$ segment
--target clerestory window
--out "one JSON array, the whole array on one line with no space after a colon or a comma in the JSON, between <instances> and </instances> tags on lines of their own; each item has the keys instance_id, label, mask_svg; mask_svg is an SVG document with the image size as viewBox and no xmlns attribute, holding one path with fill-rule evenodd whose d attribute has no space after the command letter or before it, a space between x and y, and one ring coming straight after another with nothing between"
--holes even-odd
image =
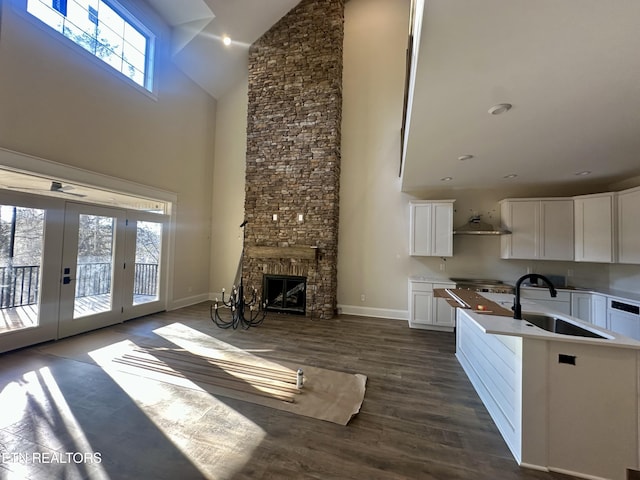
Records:
<instances>
[{"instance_id":1,"label":"clerestory window","mask_svg":"<svg viewBox=\"0 0 640 480\"><path fill-rule=\"evenodd\" d=\"M113 0L27 0L27 12L75 43L135 83L151 92L153 91L153 56L155 37L146 27L123 7Z\"/></svg>"}]
</instances>

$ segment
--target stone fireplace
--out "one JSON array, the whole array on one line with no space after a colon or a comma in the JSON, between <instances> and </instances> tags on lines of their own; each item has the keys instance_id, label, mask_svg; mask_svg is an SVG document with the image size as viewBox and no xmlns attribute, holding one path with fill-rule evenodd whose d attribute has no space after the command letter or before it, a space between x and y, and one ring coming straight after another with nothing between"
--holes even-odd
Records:
<instances>
[{"instance_id":1,"label":"stone fireplace","mask_svg":"<svg viewBox=\"0 0 640 480\"><path fill-rule=\"evenodd\" d=\"M249 61L246 178L245 196L246 250L243 266L245 285L263 287L263 275L304 277L306 281L305 295L306 315L327 318L333 316L336 309L339 184L342 105L342 56L344 17L344 0L303 0L249 49Z\"/></svg>"}]
</instances>

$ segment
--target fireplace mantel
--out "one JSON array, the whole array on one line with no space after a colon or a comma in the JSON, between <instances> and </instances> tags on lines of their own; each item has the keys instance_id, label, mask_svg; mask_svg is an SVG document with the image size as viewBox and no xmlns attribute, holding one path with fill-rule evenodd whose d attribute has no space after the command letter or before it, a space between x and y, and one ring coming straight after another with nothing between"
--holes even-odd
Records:
<instances>
[{"instance_id":1,"label":"fireplace mantel","mask_svg":"<svg viewBox=\"0 0 640 480\"><path fill-rule=\"evenodd\" d=\"M307 245L296 245L294 246L281 247L263 246L250 246L246 247L246 253L249 258L261 258L296 259L304 259L315 260L317 255L318 247Z\"/></svg>"}]
</instances>

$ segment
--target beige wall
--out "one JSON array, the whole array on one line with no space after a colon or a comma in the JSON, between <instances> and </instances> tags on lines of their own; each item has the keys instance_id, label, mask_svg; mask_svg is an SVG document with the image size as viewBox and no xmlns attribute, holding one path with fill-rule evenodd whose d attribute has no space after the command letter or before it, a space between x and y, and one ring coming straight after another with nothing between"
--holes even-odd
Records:
<instances>
[{"instance_id":1,"label":"beige wall","mask_svg":"<svg viewBox=\"0 0 640 480\"><path fill-rule=\"evenodd\" d=\"M215 160L213 182L212 232L210 281L211 297L219 296L223 287L229 291L235 279L242 248L242 230L239 226L244 218L246 149L247 101L247 77L245 76L222 98L218 101L217 112L218 119L215 132Z\"/></svg>"},{"instance_id":2,"label":"beige wall","mask_svg":"<svg viewBox=\"0 0 640 480\"><path fill-rule=\"evenodd\" d=\"M343 80L343 110L339 245L338 250L338 304L372 309L407 310L407 277L410 267L408 252L408 218L406 208L409 196L400 193L400 134L404 88L405 54L408 32L409 0L396 1L378 0L351 0L345 7L345 34Z\"/></svg>"},{"instance_id":3,"label":"beige wall","mask_svg":"<svg viewBox=\"0 0 640 480\"><path fill-rule=\"evenodd\" d=\"M454 256L448 259L408 257L408 202L412 199L455 198L454 226L464 224L472 212L482 213L485 219L497 224L500 220L498 202L505 197L566 196L631 187L640 184L640 178L622 186L593 185L570 189L565 188L502 190L446 190L421 192L411 195L400 192L399 168L400 132L409 6L409 0L350 0L345 6L345 31L343 85L343 107L339 245L338 250L338 303L348 312L402 317L407 311L407 277L417 275L446 279L459 276L479 278L488 277L513 282L529 268L536 273L566 275L569 269L573 270L573 284L584 286L619 288L628 291L637 291L640 281L640 267L586 263L501 260L499 256L500 241L498 237L459 236L454 239ZM245 85L237 90L219 102L214 193L214 230L225 231L224 238L214 233L212 273L212 289L218 292L222 285L228 285L235 272L239 251L235 208L243 201L244 123L241 116L246 110ZM232 209L233 215L226 219L220 212L224 208ZM230 182L220 181L219 171L223 171Z\"/></svg>"},{"instance_id":4,"label":"beige wall","mask_svg":"<svg viewBox=\"0 0 640 480\"><path fill-rule=\"evenodd\" d=\"M158 94L156 100L127 84L102 65L90 61L30 18L15 11L8 2L4 2L0 35L0 146L60 163L174 192L178 196L173 299L179 302L198 295L207 295L209 280L211 185L214 149L215 101L180 72L167 56L168 29L148 13L140 10L141 2L123 2L133 13L151 20L154 30L159 36L157 70Z\"/></svg>"},{"instance_id":5,"label":"beige wall","mask_svg":"<svg viewBox=\"0 0 640 480\"><path fill-rule=\"evenodd\" d=\"M500 224L499 200L510 197L567 196L628 188L640 184L640 178L633 179L623 185L604 185L592 184L580 187L526 188L495 190L435 190L408 195L401 193L398 176L401 116L409 1L351 0L346 6L343 91L344 95L340 224L338 300L345 310L355 313L388 315L401 317L407 310L407 276L416 275L439 279L454 277L495 278L512 283L529 270L537 273L567 276L571 269L573 276L567 279L571 284L597 288L608 287L637 292L640 287L640 266L567 262L500 260L500 237L459 236L454 238L454 256L448 259L408 256L408 202L412 199L455 199L454 226L463 225L472 213L477 212L494 224Z\"/></svg>"}]
</instances>

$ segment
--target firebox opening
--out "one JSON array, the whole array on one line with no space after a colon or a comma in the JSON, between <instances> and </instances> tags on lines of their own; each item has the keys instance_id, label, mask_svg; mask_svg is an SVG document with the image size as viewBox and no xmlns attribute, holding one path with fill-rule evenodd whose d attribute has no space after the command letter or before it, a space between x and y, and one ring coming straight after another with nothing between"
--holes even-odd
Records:
<instances>
[{"instance_id":1,"label":"firebox opening","mask_svg":"<svg viewBox=\"0 0 640 480\"><path fill-rule=\"evenodd\" d=\"M306 277L291 276L285 275L263 275L263 296L267 303L267 310L272 311L305 315L306 311Z\"/></svg>"}]
</instances>

